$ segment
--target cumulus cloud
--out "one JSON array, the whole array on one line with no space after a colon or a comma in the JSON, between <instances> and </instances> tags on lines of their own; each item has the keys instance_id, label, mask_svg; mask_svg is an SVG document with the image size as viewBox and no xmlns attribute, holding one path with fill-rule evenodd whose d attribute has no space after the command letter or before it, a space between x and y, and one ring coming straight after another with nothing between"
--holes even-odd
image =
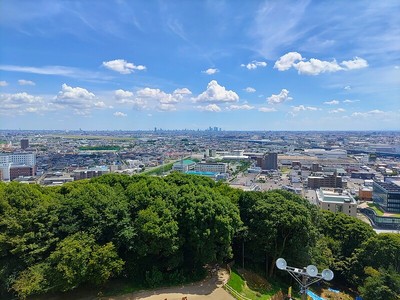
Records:
<instances>
[{"instance_id":1,"label":"cumulus cloud","mask_svg":"<svg viewBox=\"0 0 400 300\"><path fill-rule=\"evenodd\" d=\"M198 109L202 111L215 112L220 112L221 110L221 108L216 104L210 104L206 106L197 106Z\"/></svg>"},{"instance_id":2,"label":"cumulus cloud","mask_svg":"<svg viewBox=\"0 0 400 300\"><path fill-rule=\"evenodd\" d=\"M171 93L167 93L159 89L155 89L147 87L134 92L126 91L120 89L115 91L114 94L115 98L119 104L123 104L132 105L136 109L145 109L156 108L163 111L169 111L176 110L176 107L174 105L184 100L193 93L187 88L180 88L175 90Z\"/></svg>"},{"instance_id":3,"label":"cumulus cloud","mask_svg":"<svg viewBox=\"0 0 400 300\"><path fill-rule=\"evenodd\" d=\"M206 90L195 98L193 99L197 102L236 102L239 100L239 96L233 91L232 90L228 90L223 86L219 85L217 81L213 80L208 83L207 88Z\"/></svg>"},{"instance_id":4,"label":"cumulus cloud","mask_svg":"<svg viewBox=\"0 0 400 300\"><path fill-rule=\"evenodd\" d=\"M249 70L253 70L258 68L259 67L266 67L267 65L268 64L264 61L259 61L253 60L252 62L245 64L241 64L241 67L245 67Z\"/></svg>"},{"instance_id":5,"label":"cumulus cloud","mask_svg":"<svg viewBox=\"0 0 400 300\"><path fill-rule=\"evenodd\" d=\"M275 63L274 67L280 71L285 71L291 68L295 68L299 74L312 75L318 75L322 73L326 73L335 72L343 70L350 70L364 68L369 66L366 60L355 56L354 60L342 61L339 65L335 59L331 61L325 61L314 58L307 60L303 58L301 54L297 52L289 52L278 59Z\"/></svg>"},{"instance_id":6,"label":"cumulus cloud","mask_svg":"<svg viewBox=\"0 0 400 300\"><path fill-rule=\"evenodd\" d=\"M5 81L0 81L0 87L3 87L8 85L9 84Z\"/></svg>"},{"instance_id":7,"label":"cumulus cloud","mask_svg":"<svg viewBox=\"0 0 400 300\"><path fill-rule=\"evenodd\" d=\"M117 59L111 61L103 62L102 65L108 69L118 72L121 74L129 74L137 70L139 71L146 70L146 67L142 65L135 65L126 61L122 59Z\"/></svg>"},{"instance_id":8,"label":"cumulus cloud","mask_svg":"<svg viewBox=\"0 0 400 300\"><path fill-rule=\"evenodd\" d=\"M143 99L137 98L133 92L127 91L121 89L114 91L114 96L117 102L117 103L125 105L130 105L135 109L142 110L140 109L145 109L147 106L147 101Z\"/></svg>"},{"instance_id":9,"label":"cumulus cloud","mask_svg":"<svg viewBox=\"0 0 400 300\"><path fill-rule=\"evenodd\" d=\"M212 75L218 72L219 72L219 70L215 68L210 68L204 71L201 72L204 73L208 75Z\"/></svg>"},{"instance_id":10,"label":"cumulus cloud","mask_svg":"<svg viewBox=\"0 0 400 300\"><path fill-rule=\"evenodd\" d=\"M262 107L258 109L258 111L263 112L275 112L276 110L275 108L263 107Z\"/></svg>"},{"instance_id":11,"label":"cumulus cloud","mask_svg":"<svg viewBox=\"0 0 400 300\"><path fill-rule=\"evenodd\" d=\"M228 107L226 108L229 110L250 110L254 109L254 106L251 106L247 104L243 104L245 105L231 105Z\"/></svg>"},{"instance_id":12,"label":"cumulus cloud","mask_svg":"<svg viewBox=\"0 0 400 300\"><path fill-rule=\"evenodd\" d=\"M21 85L27 85L34 86L36 85L35 82L28 80L20 79L22 80L18 80L18 84Z\"/></svg>"},{"instance_id":13,"label":"cumulus cloud","mask_svg":"<svg viewBox=\"0 0 400 300\"><path fill-rule=\"evenodd\" d=\"M348 91L351 90L351 86L347 85L349 86L345 86L344 89L344 90Z\"/></svg>"},{"instance_id":14,"label":"cumulus cloud","mask_svg":"<svg viewBox=\"0 0 400 300\"><path fill-rule=\"evenodd\" d=\"M292 100L294 98L290 97L289 96L289 91L285 89L282 89L280 93L276 95L274 94L267 98L268 103L271 104L277 104L282 103L286 101Z\"/></svg>"},{"instance_id":15,"label":"cumulus cloud","mask_svg":"<svg viewBox=\"0 0 400 300\"><path fill-rule=\"evenodd\" d=\"M256 89L252 87L248 87L244 90L249 93L252 93L256 92Z\"/></svg>"},{"instance_id":16,"label":"cumulus cloud","mask_svg":"<svg viewBox=\"0 0 400 300\"><path fill-rule=\"evenodd\" d=\"M337 64L336 60L330 61L332 62L326 61L322 61L318 59L311 58L309 61L301 61L295 64L294 65L294 66L298 71L299 74L313 75L317 75L321 73L330 72L336 72L343 69Z\"/></svg>"},{"instance_id":17,"label":"cumulus cloud","mask_svg":"<svg viewBox=\"0 0 400 300\"><path fill-rule=\"evenodd\" d=\"M364 68L368 67L368 62L364 59L357 57L356 57L352 60L346 61L342 61L341 65L348 69L349 70Z\"/></svg>"},{"instance_id":18,"label":"cumulus cloud","mask_svg":"<svg viewBox=\"0 0 400 300\"><path fill-rule=\"evenodd\" d=\"M339 109L330 110L329 113L332 114L345 112L345 109L341 108L337 108Z\"/></svg>"},{"instance_id":19,"label":"cumulus cloud","mask_svg":"<svg viewBox=\"0 0 400 300\"><path fill-rule=\"evenodd\" d=\"M307 111L314 111L318 110L318 108L309 106L300 105L298 106L293 106L293 110L294 112Z\"/></svg>"},{"instance_id":20,"label":"cumulus cloud","mask_svg":"<svg viewBox=\"0 0 400 300\"><path fill-rule=\"evenodd\" d=\"M324 102L324 104L331 105L335 105L339 104L339 101L337 100L331 100L333 101L328 101Z\"/></svg>"},{"instance_id":21,"label":"cumulus cloud","mask_svg":"<svg viewBox=\"0 0 400 300\"><path fill-rule=\"evenodd\" d=\"M290 52L282 56L275 62L274 67L280 71L285 71L289 69L294 66L294 63L303 59L300 53L296 52Z\"/></svg>"},{"instance_id":22,"label":"cumulus cloud","mask_svg":"<svg viewBox=\"0 0 400 300\"><path fill-rule=\"evenodd\" d=\"M100 109L107 108L107 106L104 102L99 100L94 94L86 89L79 87L71 87L64 83L61 90L55 98L54 96L55 104L59 105L63 108L72 108L76 114L80 114L85 115L89 114L91 109Z\"/></svg>"},{"instance_id":23,"label":"cumulus cloud","mask_svg":"<svg viewBox=\"0 0 400 300\"><path fill-rule=\"evenodd\" d=\"M38 112L48 110L48 106L41 97L31 95L24 92L23 93L7 94L0 94L0 103L1 101L0 112L2 114L21 114L33 112Z\"/></svg>"},{"instance_id":24,"label":"cumulus cloud","mask_svg":"<svg viewBox=\"0 0 400 300\"><path fill-rule=\"evenodd\" d=\"M122 112L118 112L120 111L116 112L113 114L115 117L125 117L128 115Z\"/></svg>"}]
</instances>

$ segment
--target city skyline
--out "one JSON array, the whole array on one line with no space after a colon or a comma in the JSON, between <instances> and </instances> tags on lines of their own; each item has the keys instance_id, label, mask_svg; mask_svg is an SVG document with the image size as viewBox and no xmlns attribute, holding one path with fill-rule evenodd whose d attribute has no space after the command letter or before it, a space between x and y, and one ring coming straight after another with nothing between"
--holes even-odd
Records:
<instances>
[{"instance_id":1,"label":"city skyline","mask_svg":"<svg viewBox=\"0 0 400 300\"><path fill-rule=\"evenodd\" d=\"M124 1L104 2L82 1L2 1L0 5L0 29L2 42L0 48L0 129L117 130L151 130L156 127L166 129L205 129L211 126L231 130L400 130L400 22L397 17L400 11L400 4L396 1L374 2L361 1L332 3L315 1L258 1L244 2L206 1L136 2Z\"/></svg>"}]
</instances>

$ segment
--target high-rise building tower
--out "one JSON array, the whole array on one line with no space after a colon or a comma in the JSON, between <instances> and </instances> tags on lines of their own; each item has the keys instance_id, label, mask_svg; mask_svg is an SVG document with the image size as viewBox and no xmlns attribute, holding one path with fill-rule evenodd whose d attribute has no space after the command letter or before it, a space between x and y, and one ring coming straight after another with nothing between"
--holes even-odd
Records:
<instances>
[{"instance_id":1,"label":"high-rise building tower","mask_svg":"<svg viewBox=\"0 0 400 300\"><path fill-rule=\"evenodd\" d=\"M21 149L25 150L25 149L29 148L29 140L27 139L21 139L20 143L21 147Z\"/></svg>"}]
</instances>

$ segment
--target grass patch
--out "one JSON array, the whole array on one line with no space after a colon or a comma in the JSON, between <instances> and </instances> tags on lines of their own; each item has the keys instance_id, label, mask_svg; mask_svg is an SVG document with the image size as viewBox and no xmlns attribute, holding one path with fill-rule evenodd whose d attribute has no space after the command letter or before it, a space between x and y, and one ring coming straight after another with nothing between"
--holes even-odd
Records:
<instances>
[{"instance_id":1,"label":"grass patch","mask_svg":"<svg viewBox=\"0 0 400 300\"><path fill-rule=\"evenodd\" d=\"M367 203L368 206L375 211L376 215L381 216L385 215L384 214L383 210L380 207L373 203Z\"/></svg>"},{"instance_id":2,"label":"grass patch","mask_svg":"<svg viewBox=\"0 0 400 300\"><path fill-rule=\"evenodd\" d=\"M174 163L170 163L154 168L153 168L149 170L145 170L142 174L151 175L162 175L163 172L167 172L171 170Z\"/></svg>"},{"instance_id":3,"label":"grass patch","mask_svg":"<svg viewBox=\"0 0 400 300\"><path fill-rule=\"evenodd\" d=\"M241 269L232 269L230 279L227 284L231 287L236 291L242 295L253 300L268 300L279 291L281 290L285 293L289 287L287 285L277 280L268 280L261 276L253 272L247 270Z\"/></svg>"},{"instance_id":4,"label":"grass patch","mask_svg":"<svg viewBox=\"0 0 400 300\"><path fill-rule=\"evenodd\" d=\"M400 214L398 213L386 212L382 210L382 208L378 207L380 206L374 203L367 203L368 207L374 210L377 216L391 216L400 217Z\"/></svg>"}]
</instances>

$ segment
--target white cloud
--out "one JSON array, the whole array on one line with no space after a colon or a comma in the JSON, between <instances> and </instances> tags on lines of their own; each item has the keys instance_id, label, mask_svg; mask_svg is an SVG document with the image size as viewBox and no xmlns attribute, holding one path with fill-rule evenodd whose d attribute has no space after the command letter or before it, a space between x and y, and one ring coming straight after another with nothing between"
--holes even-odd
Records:
<instances>
[{"instance_id":1,"label":"white cloud","mask_svg":"<svg viewBox=\"0 0 400 300\"><path fill-rule=\"evenodd\" d=\"M0 114L18 114L20 115L25 113L36 112L44 111L49 109L48 105L44 101L41 97L31 95L24 92L23 93L7 94L0 94L0 100L1 104L0 109Z\"/></svg>"},{"instance_id":2,"label":"white cloud","mask_svg":"<svg viewBox=\"0 0 400 300\"><path fill-rule=\"evenodd\" d=\"M96 96L92 93L85 89L80 87L71 87L64 83L62 86L62 90L59 92L57 96L56 95L57 100L70 99L79 99L90 100L95 98Z\"/></svg>"},{"instance_id":3,"label":"white cloud","mask_svg":"<svg viewBox=\"0 0 400 300\"><path fill-rule=\"evenodd\" d=\"M235 92L231 90L227 90L224 86L219 85L217 81L213 80L208 83L207 88L205 91L195 98L193 99L197 102L237 102L239 99L239 97Z\"/></svg>"},{"instance_id":4,"label":"white cloud","mask_svg":"<svg viewBox=\"0 0 400 300\"><path fill-rule=\"evenodd\" d=\"M128 115L122 112L118 112L120 111L116 112L113 114L115 117L125 117Z\"/></svg>"},{"instance_id":5,"label":"white cloud","mask_svg":"<svg viewBox=\"0 0 400 300\"><path fill-rule=\"evenodd\" d=\"M78 78L86 80L99 79L103 80L110 78L106 76L97 72L88 71L77 68L62 66L50 66L36 67L26 66L4 65L0 65L0 70L14 72L19 72L36 74L43 75L49 75L62 76L74 78Z\"/></svg>"},{"instance_id":6,"label":"white cloud","mask_svg":"<svg viewBox=\"0 0 400 300\"><path fill-rule=\"evenodd\" d=\"M368 62L364 59L357 57L356 57L352 60L346 61L342 61L341 65L345 67L349 70L364 68L368 67Z\"/></svg>"},{"instance_id":7,"label":"white cloud","mask_svg":"<svg viewBox=\"0 0 400 300\"><path fill-rule=\"evenodd\" d=\"M126 61L122 59L118 59L110 61L106 62L103 62L102 65L108 69L118 72L122 74L129 74L137 70L141 71L142 70L146 70L146 67L142 65L135 65Z\"/></svg>"},{"instance_id":8,"label":"white cloud","mask_svg":"<svg viewBox=\"0 0 400 300\"><path fill-rule=\"evenodd\" d=\"M362 112L356 112L352 113L351 117L372 117L372 116L384 114L384 112L380 110L370 110L372 111Z\"/></svg>"},{"instance_id":9,"label":"white cloud","mask_svg":"<svg viewBox=\"0 0 400 300\"><path fill-rule=\"evenodd\" d=\"M159 101L159 103L169 104L173 103L177 103L181 101L183 99L184 95L186 95L191 92L187 89L181 89L175 90L173 94L166 93L162 91L159 89L154 89L146 87L146 88L137 91L136 93L137 97L151 99Z\"/></svg>"},{"instance_id":10,"label":"white cloud","mask_svg":"<svg viewBox=\"0 0 400 300\"><path fill-rule=\"evenodd\" d=\"M352 100L346 99L348 100L344 100L343 103L352 103L359 102L359 100Z\"/></svg>"},{"instance_id":11,"label":"white cloud","mask_svg":"<svg viewBox=\"0 0 400 300\"><path fill-rule=\"evenodd\" d=\"M161 103L158 107L160 110L165 111L174 111L176 110L176 106L172 104L165 103Z\"/></svg>"},{"instance_id":12,"label":"white cloud","mask_svg":"<svg viewBox=\"0 0 400 300\"><path fill-rule=\"evenodd\" d=\"M55 100L55 104L60 106L63 108L72 108L76 114L85 115L89 114L91 109L97 109L110 108L104 102L99 100L94 94L86 89L79 87L71 87L64 83L62 86L62 89L54 99Z\"/></svg>"},{"instance_id":13,"label":"white cloud","mask_svg":"<svg viewBox=\"0 0 400 300\"><path fill-rule=\"evenodd\" d=\"M250 70L253 70L258 68L259 67L266 67L267 65L267 63L263 61L259 61L253 60L252 62L245 64L241 64L241 67L245 67Z\"/></svg>"},{"instance_id":14,"label":"white cloud","mask_svg":"<svg viewBox=\"0 0 400 300\"><path fill-rule=\"evenodd\" d=\"M204 71L201 72L204 73L208 75L212 75L218 72L219 72L219 70L215 68L210 68Z\"/></svg>"},{"instance_id":15,"label":"white cloud","mask_svg":"<svg viewBox=\"0 0 400 300\"><path fill-rule=\"evenodd\" d=\"M293 106L293 110L294 112L305 111L314 111L318 110L318 108L309 106L300 105L298 106Z\"/></svg>"},{"instance_id":16,"label":"white cloud","mask_svg":"<svg viewBox=\"0 0 400 300\"><path fill-rule=\"evenodd\" d=\"M259 111L264 112L275 112L276 110L275 108L263 107L262 107L258 109Z\"/></svg>"},{"instance_id":17,"label":"white cloud","mask_svg":"<svg viewBox=\"0 0 400 300\"><path fill-rule=\"evenodd\" d=\"M8 85L9 84L5 81L0 81L0 87L3 87Z\"/></svg>"},{"instance_id":18,"label":"white cloud","mask_svg":"<svg viewBox=\"0 0 400 300\"><path fill-rule=\"evenodd\" d=\"M293 64L297 61L301 61L303 59L300 53L296 52L290 52L280 57L275 63L274 68L278 69L280 71L285 71L289 69L295 65Z\"/></svg>"},{"instance_id":19,"label":"white cloud","mask_svg":"<svg viewBox=\"0 0 400 300\"><path fill-rule=\"evenodd\" d=\"M35 82L28 80L20 79L22 80L18 80L18 84L21 85L29 85L34 86L36 85Z\"/></svg>"},{"instance_id":20,"label":"white cloud","mask_svg":"<svg viewBox=\"0 0 400 300\"><path fill-rule=\"evenodd\" d=\"M244 90L249 93L252 93L256 92L256 89L252 87L248 87Z\"/></svg>"},{"instance_id":21,"label":"white cloud","mask_svg":"<svg viewBox=\"0 0 400 300\"><path fill-rule=\"evenodd\" d=\"M331 100L333 101L328 101L324 102L324 104L331 105L335 105L339 104L339 101L337 100Z\"/></svg>"},{"instance_id":22,"label":"white cloud","mask_svg":"<svg viewBox=\"0 0 400 300\"><path fill-rule=\"evenodd\" d=\"M189 89L185 88L181 88L174 90L171 94L163 91L159 89L155 89L146 87L135 92L125 91L121 89L114 92L115 99L117 100L117 103L131 105L136 109L158 109L164 111L169 111L176 110L175 104L179 103L186 99L188 95L191 95L192 93Z\"/></svg>"},{"instance_id":23,"label":"white cloud","mask_svg":"<svg viewBox=\"0 0 400 300\"><path fill-rule=\"evenodd\" d=\"M312 58L307 61L300 53L296 52L289 52L278 59L275 63L274 67L280 71L284 71L288 70L293 67L297 70L299 74L314 75L318 75L322 73L328 73L335 72L343 70L351 70L355 69L364 68L368 66L367 61L361 58L356 57L352 60L347 61L343 61L339 65L334 58L332 61L324 61L314 58Z\"/></svg>"},{"instance_id":24,"label":"white cloud","mask_svg":"<svg viewBox=\"0 0 400 300\"><path fill-rule=\"evenodd\" d=\"M134 109L139 109L137 110L145 109L147 106L147 101L143 99L137 98L133 92L127 91L121 89L114 91L114 96L117 101L117 103L125 105L132 105Z\"/></svg>"},{"instance_id":25,"label":"white cloud","mask_svg":"<svg viewBox=\"0 0 400 300\"><path fill-rule=\"evenodd\" d=\"M345 109L341 108L337 108L339 109L330 110L329 112L330 114L335 113L340 113L345 112Z\"/></svg>"},{"instance_id":26,"label":"white cloud","mask_svg":"<svg viewBox=\"0 0 400 300\"><path fill-rule=\"evenodd\" d=\"M294 98L290 97L289 96L289 91L285 89L282 89L280 93L276 95L274 94L267 98L268 103L271 104L277 104L282 103L286 101L292 100Z\"/></svg>"},{"instance_id":27,"label":"white cloud","mask_svg":"<svg viewBox=\"0 0 400 300\"><path fill-rule=\"evenodd\" d=\"M221 108L216 104L210 104L206 106L197 106L198 109L202 111L216 112L220 112L221 110Z\"/></svg>"},{"instance_id":28,"label":"white cloud","mask_svg":"<svg viewBox=\"0 0 400 300\"><path fill-rule=\"evenodd\" d=\"M317 75L321 73L330 72L336 72L343 69L337 63L335 59L331 62L326 61L322 61L318 59L311 58L309 61L301 61L293 65L298 71L299 74L313 75Z\"/></svg>"},{"instance_id":29,"label":"white cloud","mask_svg":"<svg viewBox=\"0 0 400 300\"><path fill-rule=\"evenodd\" d=\"M351 86L347 85L349 86L345 86L344 89L345 90L349 91L350 89L351 91Z\"/></svg>"},{"instance_id":30,"label":"white cloud","mask_svg":"<svg viewBox=\"0 0 400 300\"><path fill-rule=\"evenodd\" d=\"M245 105L231 105L228 107L226 108L229 110L250 110L254 109L254 106L251 106L247 104L243 104Z\"/></svg>"}]
</instances>

